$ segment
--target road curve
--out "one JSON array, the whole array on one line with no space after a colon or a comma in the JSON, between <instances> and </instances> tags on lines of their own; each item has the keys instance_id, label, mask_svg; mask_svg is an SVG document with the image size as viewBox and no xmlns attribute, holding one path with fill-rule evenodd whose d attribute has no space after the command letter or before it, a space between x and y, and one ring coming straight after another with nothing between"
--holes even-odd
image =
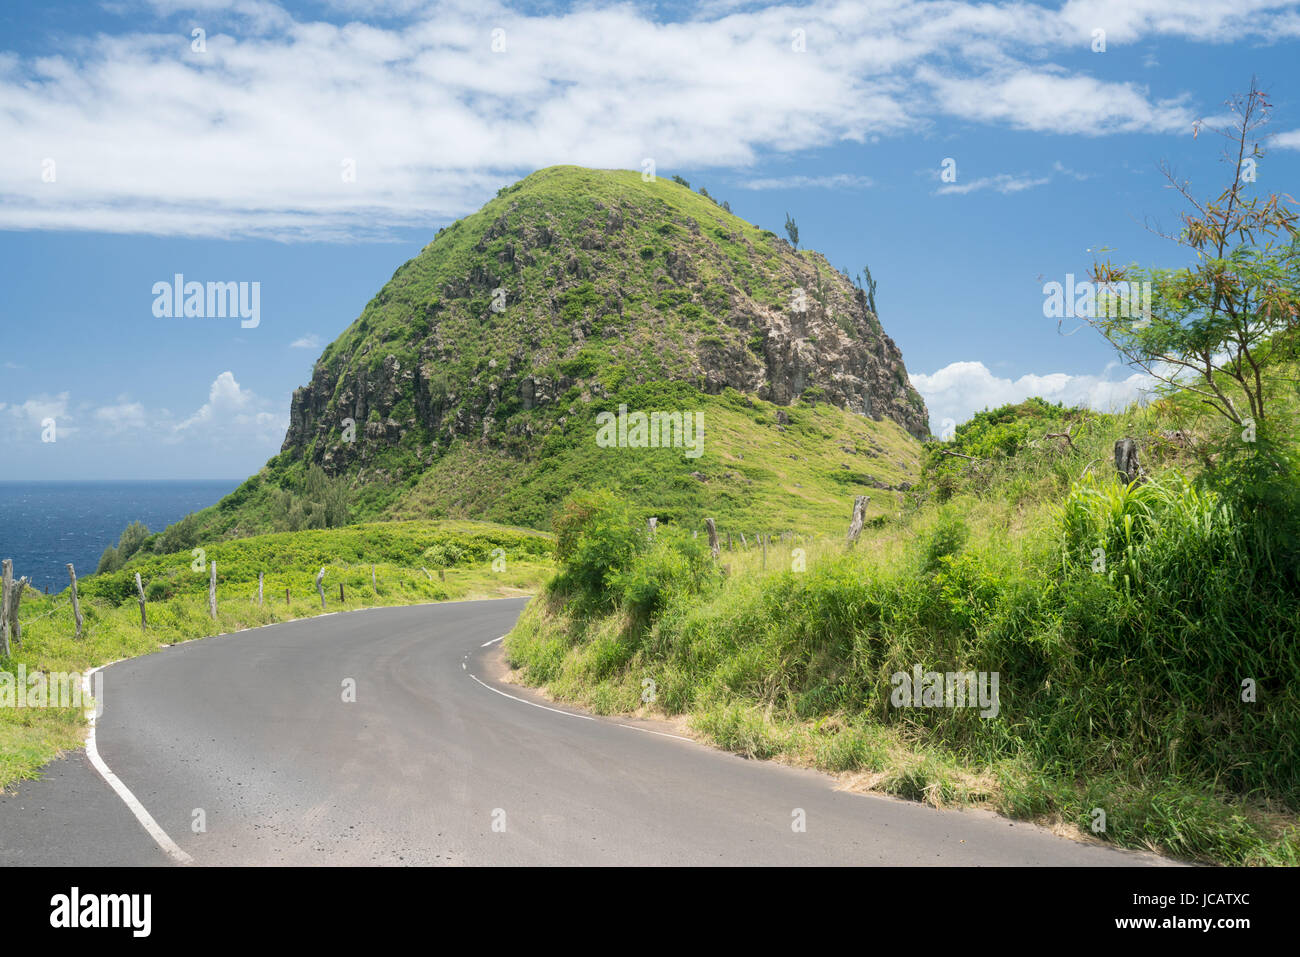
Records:
<instances>
[{"instance_id":1,"label":"road curve","mask_svg":"<svg viewBox=\"0 0 1300 957\"><path fill-rule=\"evenodd\" d=\"M983 812L938 810L911 803L835 790L833 779L819 773L747 760L692 742L635 729L618 719L586 718L493 679L499 637L514 624L524 598L382 609L331 615L192 642L113 665L104 672L104 712L97 723L97 751L168 835L198 865L355 864L594 865L1140 865L1165 863L1155 856L1078 843ZM163 864L169 861L80 753L51 765L47 777L0 799L0 864ZM806 831L791 829L797 808L803 811ZM355 682L355 702L344 701L348 683Z\"/></svg>"}]
</instances>

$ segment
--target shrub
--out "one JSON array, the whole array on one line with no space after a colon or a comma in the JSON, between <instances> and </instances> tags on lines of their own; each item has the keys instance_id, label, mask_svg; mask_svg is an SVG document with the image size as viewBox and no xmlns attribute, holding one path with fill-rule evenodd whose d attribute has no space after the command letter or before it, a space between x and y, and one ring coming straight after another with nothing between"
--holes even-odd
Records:
<instances>
[{"instance_id":1,"label":"shrub","mask_svg":"<svg viewBox=\"0 0 1300 957\"><path fill-rule=\"evenodd\" d=\"M556 556L562 566L553 586L559 591L570 592L583 603L600 608L609 608L615 603L616 593L613 586L618 576L629 567L646 543L646 535L634 525L635 520L628 506L610 492L598 491L577 494L568 500L554 520L553 527L556 537Z\"/></svg>"}]
</instances>

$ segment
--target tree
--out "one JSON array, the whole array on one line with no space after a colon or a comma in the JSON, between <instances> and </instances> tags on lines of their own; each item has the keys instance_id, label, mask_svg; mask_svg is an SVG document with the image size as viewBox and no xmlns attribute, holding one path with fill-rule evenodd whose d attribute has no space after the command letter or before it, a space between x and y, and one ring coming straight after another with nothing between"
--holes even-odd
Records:
<instances>
[{"instance_id":1,"label":"tree","mask_svg":"<svg viewBox=\"0 0 1300 957\"><path fill-rule=\"evenodd\" d=\"M199 532L199 520L196 514L192 513L187 515L180 521L168 527L163 532L155 542L154 549L156 554L165 555L190 550L197 544Z\"/></svg>"},{"instance_id":2,"label":"tree","mask_svg":"<svg viewBox=\"0 0 1300 957\"><path fill-rule=\"evenodd\" d=\"M1160 169L1170 184L1192 207L1181 215L1182 228L1175 234L1156 232L1192 253L1194 264L1176 269L1117 267L1108 262L1093 263L1092 278L1103 299L1082 318L1104 335L1126 360L1173 389L1189 391L1233 423L1264 425L1269 404L1262 368L1279 333L1295 330L1300 312L1300 216L1274 193L1262 198L1249 193L1263 151L1256 132L1267 123L1271 105L1253 80L1248 92L1227 101L1234 121L1228 128L1211 130L1226 138L1225 158L1235 166L1230 184L1212 201L1199 201L1192 193L1188 182L1179 180L1166 162ZM1137 317L1122 301L1134 302L1139 297L1148 304ZM1236 386L1249 406L1243 410L1231 393Z\"/></svg>"},{"instance_id":3,"label":"tree","mask_svg":"<svg viewBox=\"0 0 1300 957\"><path fill-rule=\"evenodd\" d=\"M102 553L96 569L96 574L101 574L114 572L120 569L122 565L122 561L118 549L110 545Z\"/></svg>"},{"instance_id":4,"label":"tree","mask_svg":"<svg viewBox=\"0 0 1300 957\"><path fill-rule=\"evenodd\" d=\"M126 527L119 539L117 546L122 562L125 562L140 550L149 538L151 533L147 526L141 522L135 521Z\"/></svg>"},{"instance_id":5,"label":"tree","mask_svg":"<svg viewBox=\"0 0 1300 957\"><path fill-rule=\"evenodd\" d=\"M873 314L877 314L875 298L876 282L872 277L869 266L864 265L863 269L865 274L865 283L863 287L867 297L869 309Z\"/></svg>"},{"instance_id":6,"label":"tree","mask_svg":"<svg viewBox=\"0 0 1300 957\"><path fill-rule=\"evenodd\" d=\"M786 212L785 230L793 247L797 250L799 242L799 235L798 228L793 218Z\"/></svg>"},{"instance_id":7,"label":"tree","mask_svg":"<svg viewBox=\"0 0 1300 957\"><path fill-rule=\"evenodd\" d=\"M689 189L691 183L679 175L674 174L672 177L672 181Z\"/></svg>"}]
</instances>

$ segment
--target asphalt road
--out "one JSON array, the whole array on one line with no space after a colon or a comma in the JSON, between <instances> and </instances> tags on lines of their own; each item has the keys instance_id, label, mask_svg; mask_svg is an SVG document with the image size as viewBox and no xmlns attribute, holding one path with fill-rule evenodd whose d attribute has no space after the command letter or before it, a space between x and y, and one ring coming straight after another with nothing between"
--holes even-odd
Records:
<instances>
[{"instance_id":1,"label":"asphalt road","mask_svg":"<svg viewBox=\"0 0 1300 957\"><path fill-rule=\"evenodd\" d=\"M525 601L516 599L383 609L332 615L183 644L111 666L104 673L104 710L96 730L98 753L172 841L199 865L352 864L599 865L1147 865L1164 863L1154 856L1077 843L985 812L950 811L839 790L828 775L740 758L621 719L589 718L498 681L500 645L489 643L510 629ZM168 864L170 860L80 751L50 765L44 778L0 798L0 864ZM797 808L803 811L806 831L792 830ZM352 682L356 701L343 700Z\"/></svg>"}]
</instances>

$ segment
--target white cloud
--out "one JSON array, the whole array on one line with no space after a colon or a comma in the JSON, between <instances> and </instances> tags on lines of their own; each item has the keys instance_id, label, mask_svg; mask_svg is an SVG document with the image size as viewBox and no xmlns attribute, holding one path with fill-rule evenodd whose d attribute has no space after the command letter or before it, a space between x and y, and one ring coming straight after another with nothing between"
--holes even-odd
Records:
<instances>
[{"instance_id":1,"label":"white cloud","mask_svg":"<svg viewBox=\"0 0 1300 957\"><path fill-rule=\"evenodd\" d=\"M761 157L912 131L947 113L978 123L1055 133L1166 132L1187 127L1192 109L1178 92L1160 99L1143 86L1068 73L1043 58L1086 48L1090 30L1102 24L1113 44L1175 36L1213 43L1300 35L1294 3L1210 0L1189 17L1175 0L1075 0L1058 11L1016 0L991 3L894 0L877 4L821 0L800 7L715 4L684 22L657 22L649 7L620 4L525 15L499 3L387 1L377 25L300 20L270 0L151 0L162 20L134 33L105 32L68 41L60 55L31 58L0 52L0 229L80 229L168 234L330 239L387 233L401 225L427 226L476 208L499 186L539 167L560 163L635 169L648 157L661 168L752 165ZM208 32L206 53L190 51L190 21L181 12L197 11ZM792 24L806 32L807 53L791 49ZM505 29L505 52L492 53L491 29ZM333 0L349 16L365 7L352 0ZM345 159L355 161L355 182L341 176ZM46 159L54 161L54 182L41 179Z\"/></svg>"},{"instance_id":2,"label":"white cloud","mask_svg":"<svg viewBox=\"0 0 1300 957\"><path fill-rule=\"evenodd\" d=\"M1106 378L1115 366L1108 367L1100 376L1076 375L1057 373L1044 375L1026 374L1014 380L996 376L980 361L953 362L931 374L911 374L909 379L925 400L931 417L931 431L937 435L942 434L944 421L950 418L955 425L966 421L976 412L1037 396L1052 402L1061 402L1068 406L1080 405L1106 412L1119 411L1150 392L1157 383L1152 377L1144 373L1134 373L1122 379Z\"/></svg>"},{"instance_id":3,"label":"white cloud","mask_svg":"<svg viewBox=\"0 0 1300 957\"><path fill-rule=\"evenodd\" d=\"M81 467L94 469L93 475L111 473L129 462L154 461L158 471L231 469L217 474L238 474L250 466L229 464L237 460L258 463L278 452L288 426L288 415L238 382L230 370L218 375L209 388L207 401L191 414L180 419L166 408L152 407L123 394L107 404L76 400L67 392L34 396L21 403L0 403L0 447L12 456L0 455L0 466L17 467L20 476L26 468L39 467L40 456L56 447L44 444L45 419L55 419L58 450L71 446Z\"/></svg>"},{"instance_id":4,"label":"white cloud","mask_svg":"<svg viewBox=\"0 0 1300 957\"><path fill-rule=\"evenodd\" d=\"M1003 194L1015 193L1045 184L1050 181L1050 177L1034 177L1027 175L998 174L990 177L984 177L964 182L944 184L935 191L936 195L961 195L986 189L990 189Z\"/></svg>"},{"instance_id":5,"label":"white cloud","mask_svg":"<svg viewBox=\"0 0 1300 957\"><path fill-rule=\"evenodd\" d=\"M1053 171L1079 181L1090 179L1093 174L1080 172L1069 168L1059 161L1053 162Z\"/></svg>"},{"instance_id":6,"label":"white cloud","mask_svg":"<svg viewBox=\"0 0 1300 957\"><path fill-rule=\"evenodd\" d=\"M92 416L98 427L109 435L126 431L142 429L147 425L147 416L143 405L138 402L130 402L123 396L116 404L98 407L93 411Z\"/></svg>"},{"instance_id":7,"label":"white cloud","mask_svg":"<svg viewBox=\"0 0 1300 957\"><path fill-rule=\"evenodd\" d=\"M804 176L798 175L775 178L763 178L750 180L739 184L741 188L752 190L817 188L848 189L858 189L871 187L874 183L869 177L842 173L822 176Z\"/></svg>"},{"instance_id":8,"label":"white cloud","mask_svg":"<svg viewBox=\"0 0 1300 957\"><path fill-rule=\"evenodd\" d=\"M53 396L45 394L32 397L19 404L7 406L10 416L28 425L38 426L47 418L61 420L69 418L68 410L70 394L65 391Z\"/></svg>"},{"instance_id":9,"label":"white cloud","mask_svg":"<svg viewBox=\"0 0 1300 957\"><path fill-rule=\"evenodd\" d=\"M238 441L280 442L287 428L287 415L274 412L264 400L239 385L232 372L227 371L220 374L210 386L208 401L194 413L172 427L173 439L197 436L211 443L224 444Z\"/></svg>"},{"instance_id":10,"label":"white cloud","mask_svg":"<svg viewBox=\"0 0 1300 957\"><path fill-rule=\"evenodd\" d=\"M1269 138L1269 145L1276 148L1300 150L1300 129L1275 134Z\"/></svg>"},{"instance_id":11,"label":"white cloud","mask_svg":"<svg viewBox=\"0 0 1300 957\"><path fill-rule=\"evenodd\" d=\"M309 334L295 340L290 344L290 348L299 349L316 350L320 348L322 344L321 338L314 334Z\"/></svg>"},{"instance_id":12,"label":"white cloud","mask_svg":"<svg viewBox=\"0 0 1300 957\"><path fill-rule=\"evenodd\" d=\"M47 420L54 419L57 439L69 438L78 432L74 424L76 418L70 411L70 393L62 392L55 395L41 394L31 397L20 403L0 403L0 433L7 442L25 442L40 443L45 430Z\"/></svg>"},{"instance_id":13,"label":"white cloud","mask_svg":"<svg viewBox=\"0 0 1300 957\"><path fill-rule=\"evenodd\" d=\"M1288 12L1295 5L1287 0L1197 0L1193 6L1185 0L1069 0L1060 11L1060 19L1082 36L1089 37L1095 28L1105 29L1108 44L1137 42L1146 34L1159 34L1203 42L1221 42L1227 39L1242 37L1268 38L1269 32L1261 32L1260 28L1264 23L1277 39L1296 36L1300 26Z\"/></svg>"},{"instance_id":14,"label":"white cloud","mask_svg":"<svg viewBox=\"0 0 1300 957\"><path fill-rule=\"evenodd\" d=\"M1196 116L1181 97L1152 102L1147 91L1135 84L1108 82L1081 75L1070 76L1044 69L1021 68L974 77L948 76L926 66L918 70L918 78L930 85L936 99L945 112L966 119L1031 131L1096 136L1118 133L1166 133L1190 130Z\"/></svg>"}]
</instances>

